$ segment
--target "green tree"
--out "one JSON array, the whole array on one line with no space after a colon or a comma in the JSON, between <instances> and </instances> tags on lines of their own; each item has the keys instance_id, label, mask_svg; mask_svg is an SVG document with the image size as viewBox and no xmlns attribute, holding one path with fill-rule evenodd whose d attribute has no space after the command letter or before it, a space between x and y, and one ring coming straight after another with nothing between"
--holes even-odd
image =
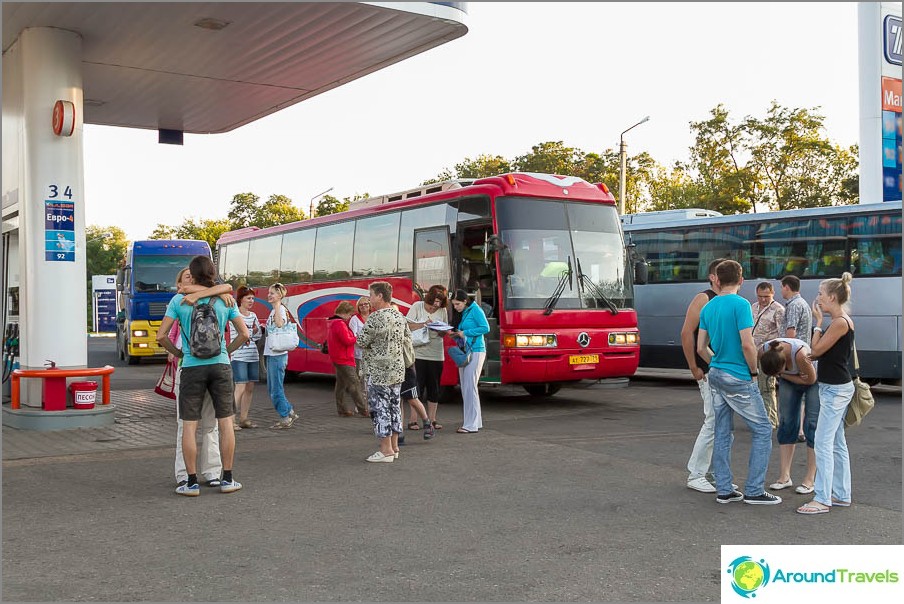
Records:
<instances>
[{"instance_id":1,"label":"green tree","mask_svg":"<svg viewBox=\"0 0 904 604\"><path fill-rule=\"evenodd\" d=\"M513 170L521 172L532 172L563 175L576 175L582 166L586 154L578 149L565 146L561 140L553 142L543 142L533 146L530 152L524 155L516 157L512 164Z\"/></svg>"},{"instance_id":2,"label":"green tree","mask_svg":"<svg viewBox=\"0 0 904 604\"><path fill-rule=\"evenodd\" d=\"M363 197L357 196L350 198L347 197L341 200L330 195L324 195L318 203L315 210L315 217L320 217L348 210L350 202L358 199L367 197L366 193Z\"/></svg>"},{"instance_id":3,"label":"green tree","mask_svg":"<svg viewBox=\"0 0 904 604\"><path fill-rule=\"evenodd\" d=\"M764 119L746 118L744 125L753 140L750 149L752 164L766 191L767 203L771 209L782 210L833 205L855 201L845 192L843 180L852 176L853 155L834 145L823 135L824 116L811 109L784 107L773 101Z\"/></svg>"},{"instance_id":4,"label":"green tree","mask_svg":"<svg viewBox=\"0 0 904 604\"><path fill-rule=\"evenodd\" d=\"M756 171L747 166L744 157L749 145L749 134L743 124L731 124L728 110L720 104L710 111L711 118L700 122L691 122L690 126L695 135L695 145L691 149L690 161L682 169L687 172L695 172L698 188L701 194L698 206L728 214L747 212L755 207L755 202L762 200L759 182L756 177Z\"/></svg>"},{"instance_id":5,"label":"green tree","mask_svg":"<svg viewBox=\"0 0 904 604\"><path fill-rule=\"evenodd\" d=\"M85 254L86 264L88 313L87 322L90 330L93 326L92 276L97 275L103 275L116 274L121 261L126 257L129 242L124 231L120 227L89 225L85 231L86 243Z\"/></svg>"},{"instance_id":6,"label":"green tree","mask_svg":"<svg viewBox=\"0 0 904 604\"><path fill-rule=\"evenodd\" d=\"M210 246L212 251L215 250L216 242L226 231L234 230L227 219L202 219L186 218L181 225L175 227L159 224L149 236L149 239L184 239L205 240Z\"/></svg>"},{"instance_id":7,"label":"green tree","mask_svg":"<svg viewBox=\"0 0 904 604\"><path fill-rule=\"evenodd\" d=\"M304 211L294 206L291 199L283 195L273 194L262 204L258 196L252 193L241 193L235 195L230 203L230 210L227 217L232 229L236 229L254 226L261 228L294 222L305 218Z\"/></svg>"}]
</instances>

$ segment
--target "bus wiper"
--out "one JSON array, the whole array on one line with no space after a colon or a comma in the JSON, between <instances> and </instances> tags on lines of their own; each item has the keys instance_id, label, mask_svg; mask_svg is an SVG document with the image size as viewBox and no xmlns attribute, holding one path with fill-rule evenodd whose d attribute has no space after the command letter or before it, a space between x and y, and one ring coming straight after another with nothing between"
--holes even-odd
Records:
<instances>
[{"instance_id":1,"label":"bus wiper","mask_svg":"<svg viewBox=\"0 0 904 604\"><path fill-rule=\"evenodd\" d=\"M545 305L544 316L550 315L561 296L564 291L565 285L568 284L570 290L573 289L572 278L572 268L570 255L567 259L568 269L561 273L560 279L552 295L546 300Z\"/></svg>"},{"instance_id":2,"label":"bus wiper","mask_svg":"<svg viewBox=\"0 0 904 604\"><path fill-rule=\"evenodd\" d=\"M606 296L595 282L582 272L580 261L576 256L577 279L579 287L589 291L591 295L597 304L601 301L605 304L613 315L617 315L619 311L613 301Z\"/></svg>"}]
</instances>

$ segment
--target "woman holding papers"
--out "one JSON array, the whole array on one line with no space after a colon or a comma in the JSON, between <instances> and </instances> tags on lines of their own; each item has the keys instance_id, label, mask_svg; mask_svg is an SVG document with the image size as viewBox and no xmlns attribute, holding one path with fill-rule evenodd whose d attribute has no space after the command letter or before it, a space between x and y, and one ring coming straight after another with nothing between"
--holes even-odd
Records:
<instances>
[{"instance_id":1,"label":"woman holding papers","mask_svg":"<svg viewBox=\"0 0 904 604\"><path fill-rule=\"evenodd\" d=\"M427 323L434 322L446 324L448 319L446 288L441 285L435 285L430 287L423 300L414 303L406 314L409 327L412 331L422 328L427 325L429 337L428 344L415 347L415 368L417 376L417 390L427 404L428 417L432 426L438 430L444 427L436 421L440 387L440 381L445 356L443 344L444 332L433 329ZM418 430L417 415L412 407L408 426L410 430Z\"/></svg>"}]
</instances>

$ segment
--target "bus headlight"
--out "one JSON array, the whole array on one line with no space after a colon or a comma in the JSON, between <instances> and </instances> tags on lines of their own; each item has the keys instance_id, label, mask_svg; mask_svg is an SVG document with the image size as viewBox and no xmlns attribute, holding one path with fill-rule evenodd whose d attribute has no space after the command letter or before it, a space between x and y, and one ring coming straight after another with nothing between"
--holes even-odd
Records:
<instances>
[{"instance_id":1,"label":"bus headlight","mask_svg":"<svg viewBox=\"0 0 904 604\"><path fill-rule=\"evenodd\" d=\"M609 345L617 346L634 345L639 344L639 334L635 332L611 332L608 337L608 341Z\"/></svg>"},{"instance_id":2,"label":"bus headlight","mask_svg":"<svg viewBox=\"0 0 904 604\"><path fill-rule=\"evenodd\" d=\"M149 334L147 330L133 330L132 332L132 336L135 337L145 337Z\"/></svg>"},{"instance_id":3,"label":"bus headlight","mask_svg":"<svg viewBox=\"0 0 904 604\"><path fill-rule=\"evenodd\" d=\"M507 348L546 348L557 347L557 336L553 334L506 334L502 340L503 346Z\"/></svg>"}]
</instances>

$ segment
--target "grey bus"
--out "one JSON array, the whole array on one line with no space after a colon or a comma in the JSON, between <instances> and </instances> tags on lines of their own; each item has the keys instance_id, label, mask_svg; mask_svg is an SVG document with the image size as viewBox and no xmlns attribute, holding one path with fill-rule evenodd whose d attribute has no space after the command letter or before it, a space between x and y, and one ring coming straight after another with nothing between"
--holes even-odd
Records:
<instances>
[{"instance_id":1,"label":"grey bus","mask_svg":"<svg viewBox=\"0 0 904 604\"><path fill-rule=\"evenodd\" d=\"M821 280L848 271L853 274L851 312L856 322L856 337L861 377L872 382L901 383L902 284L901 278L902 202L892 202L725 216L705 210L687 210L628 215L621 217L627 245L633 245L636 261L646 264L646 283L635 283L635 302L641 339L640 367L687 368L680 343L680 331L688 304L697 293L707 288L707 267L717 258L733 258L743 266L745 280L739 294L753 302L757 283L771 281L781 302L779 279L792 273L801 279L801 295L811 304Z\"/></svg>"}]
</instances>

